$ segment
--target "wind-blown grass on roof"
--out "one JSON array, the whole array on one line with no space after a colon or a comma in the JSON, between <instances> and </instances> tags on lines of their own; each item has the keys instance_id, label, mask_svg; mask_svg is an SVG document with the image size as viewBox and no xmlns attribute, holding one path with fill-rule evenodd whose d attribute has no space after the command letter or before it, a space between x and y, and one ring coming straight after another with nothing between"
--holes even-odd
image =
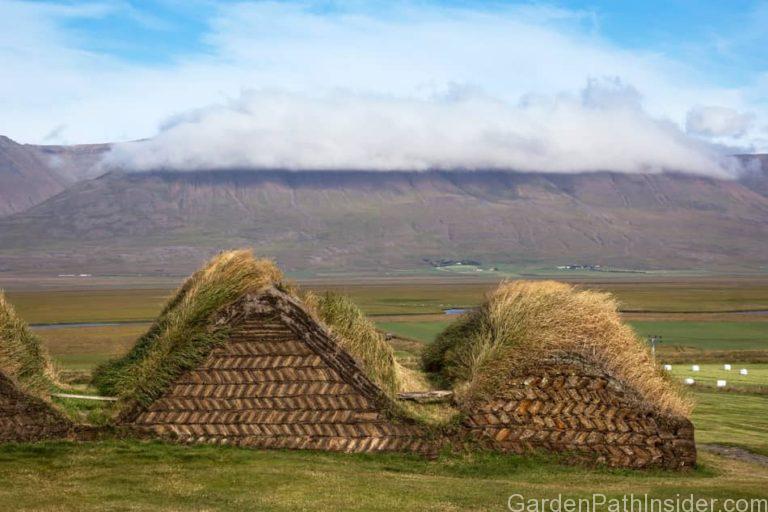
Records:
<instances>
[{"instance_id":1,"label":"wind-blown grass on roof","mask_svg":"<svg viewBox=\"0 0 768 512\"><path fill-rule=\"evenodd\" d=\"M394 418L407 418L423 424L438 427L449 424L458 412L447 404L419 404L397 400L397 394L406 391L427 391L431 387L422 373L405 367L397 361L392 347L375 325L349 297L330 292L318 295L308 291L304 296L304 303L316 318L327 327L338 343L356 360L367 377L379 387L390 400L389 411Z\"/></svg>"},{"instance_id":2,"label":"wind-blown grass on roof","mask_svg":"<svg viewBox=\"0 0 768 512\"><path fill-rule=\"evenodd\" d=\"M191 276L178 290L166 305L157 319L126 356L101 366L95 371L93 382L102 394L118 396L122 405L136 404L146 406L159 397L167 387L184 372L196 367L215 346L226 341L228 332L226 326L216 329L209 329L209 319L217 311L249 292L255 292L280 282L283 273L269 260L254 258L250 251L240 250L222 253L210 260L205 267Z\"/></svg>"},{"instance_id":3,"label":"wind-blown grass on roof","mask_svg":"<svg viewBox=\"0 0 768 512\"><path fill-rule=\"evenodd\" d=\"M326 325L341 346L358 361L366 375L391 398L410 384L409 372L396 361L393 348L353 301L345 296L329 292L319 295L309 292L304 295L304 302L320 321Z\"/></svg>"},{"instance_id":4,"label":"wind-blown grass on roof","mask_svg":"<svg viewBox=\"0 0 768 512\"><path fill-rule=\"evenodd\" d=\"M24 391L36 394L42 394L55 386L56 379L54 370L47 354L38 338L32 334L25 322L20 318L13 307L6 299L2 291L0 291L0 370L7 376L15 380Z\"/></svg>"},{"instance_id":5,"label":"wind-blown grass on roof","mask_svg":"<svg viewBox=\"0 0 768 512\"><path fill-rule=\"evenodd\" d=\"M426 371L435 373L453 384L461 400L468 403L490 396L510 373L525 370L545 358L565 354L576 355L597 366L636 392L645 406L673 415L688 416L693 404L656 363L649 349L621 319L617 311L617 303L610 294L578 289L571 285L550 281L517 281L503 283L489 295L486 302L478 309L468 313L447 328L423 354L423 364Z\"/></svg>"},{"instance_id":6,"label":"wind-blown grass on roof","mask_svg":"<svg viewBox=\"0 0 768 512\"><path fill-rule=\"evenodd\" d=\"M234 251L220 254L189 278L172 297L150 329L139 339L129 353L123 357L100 366L94 373L93 383L103 395L117 396L124 411L135 405L146 406L161 396L165 389L185 372L198 366L216 345L227 341L230 326L222 325L211 328L210 321L213 314L248 293L262 291L273 284L293 295L297 294L281 283L282 275L275 265L267 260L255 259L249 251ZM409 389L421 385L410 370L402 367L395 359L393 350L375 326L348 298L333 294L316 295L308 291L304 296L303 302L308 311L327 327L332 336L359 364L364 373L391 399L404 388Z\"/></svg>"}]
</instances>

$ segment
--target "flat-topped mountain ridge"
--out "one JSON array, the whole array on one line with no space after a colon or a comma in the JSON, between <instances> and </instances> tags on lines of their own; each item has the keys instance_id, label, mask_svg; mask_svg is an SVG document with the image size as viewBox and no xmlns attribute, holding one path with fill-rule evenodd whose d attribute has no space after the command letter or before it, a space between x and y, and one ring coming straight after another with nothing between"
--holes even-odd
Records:
<instances>
[{"instance_id":1,"label":"flat-topped mountain ridge","mask_svg":"<svg viewBox=\"0 0 768 512\"><path fill-rule=\"evenodd\" d=\"M46 271L74 269L96 272L181 272L193 267L206 255L226 247L251 246L264 255L273 257L288 270L322 270L377 271L423 268L426 260L471 259L487 263L546 264L580 263L629 268L760 268L768 263L768 194L765 168L758 167L742 180L726 180L683 174L625 174L606 172L564 174L487 171L325 171L245 170L182 172L113 173L70 185L66 190L23 212L0 219L0 267L10 271L30 269Z\"/></svg>"}]
</instances>

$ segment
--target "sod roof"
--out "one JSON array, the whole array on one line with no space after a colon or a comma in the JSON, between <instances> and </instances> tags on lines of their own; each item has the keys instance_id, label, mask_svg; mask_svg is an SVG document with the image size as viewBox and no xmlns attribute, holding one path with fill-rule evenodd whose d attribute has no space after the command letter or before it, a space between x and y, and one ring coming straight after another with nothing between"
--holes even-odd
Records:
<instances>
[{"instance_id":1,"label":"sod roof","mask_svg":"<svg viewBox=\"0 0 768 512\"><path fill-rule=\"evenodd\" d=\"M190 276L169 300L154 323L125 356L101 365L94 373L93 383L102 394L117 396L124 403L147 405L160 396L165 389L185 371L194 368L218 344L226 340L226 329L209 329L209 320L216 311L249 292L254 292L280 282L282 274L271 261L254 258L250 251L231 251L222 253L212 259L201 269Z\"/></svg>"},{"instance_id":2,"label":"sod roof","mask_svg":"<svg viewBox=\"0 0 768 512\"><path fill-rule=\"evenodd\" d=\"M23 391L34 394L41 395L53 388L56 382L55 374L49 358L40 341L30 330L26 324L18 315L13 307L6 299L4 294L0 290L0 371L7 377L13 379Z\"/></svg>"},{"instance_id":3,"label":"sod roof","mask_svg":"<svg viewBox=\"0 0 768 512\"><path fill-rule=\"evenodd\" d=\"M123 411L147 406L160 397L184 372L197 367L217 345L227 342L231 326L213 321L216 314L247 294L263 292L274 287L299 300L293 288L282 282L283 276L274 264L267 260L254 258L250 251L241 250L221 253L188 279L171 298L157 319L126 356L103 365L96 370L93 381L102 394L117 396ZM370 321L346 298L331 294L317 296L308 292L300 303L358 363L366 376L391 398L399 391L407 372L396 363L392 349Z\"/></svg>"},{"instance_id":4,"label":"sod roof","mask_svg":"<svg viewBox=\"0 0 768 512\"><path fill-rule=\"evenodd\" d=\"M516 281L502 283L478 309L468 313L447 328L423 354L423 365L426 371L435 373L453 385L460 400L466 404L483 400L493 394L511 373L522 372L545 359L560 356L576 356L595 365L637 393L642 406L677 416L688 416L693 404L655 361L649 349L620 318L615 300L610 294L578 289L572 285L551 281Z\"/></svg>"}]
</instances>

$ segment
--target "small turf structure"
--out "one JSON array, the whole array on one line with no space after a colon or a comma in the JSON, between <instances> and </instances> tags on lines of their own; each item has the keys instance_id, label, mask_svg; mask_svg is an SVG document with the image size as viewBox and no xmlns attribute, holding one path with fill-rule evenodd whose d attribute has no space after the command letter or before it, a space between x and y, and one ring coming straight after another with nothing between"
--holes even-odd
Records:
<instances>
[{"instance_id":1,"label":"small turf structure","mask_svg":"<svg viewBox=\"0 0 768 512\"><path fill-rule=\"evenodd\" d=\"M453 386L464 417L462 425L463 436L495 450L523 453L541 450L569 454L576 459L601 463L617 467L646 467L685 468L695 464L696 456L692 425L688 418L692 404L655 362L649 350L620 319L615 302L609 294L581 290L566 284L549 281L501 283L480 308L466 314L446 329L423 354L424 369Z\"/></svg>"},{"instance_id":2,"label":"small turf structure","mask_svg":"<svg viewBox=\"0 0 768 512\"><path fill-rule=\"evenodd\" d=\"M181 286L151 328L125 357L98 368L93 381L102 393L117 396L117 422L141 433L186 442L216 443L269 448L303 448L359 452L391 450L425 452L435 449L422 424L413 419L393 398L408 375L396 362L391 348L363 315L351 303L331 295L320 296L308 295L303 302L271 261L255 259L249 251L222 252Z\"/></svg>"},{"instance_id":3,"label":"small turf structure","mask_svg":"<svg viewBox=\"0 0 768 512\"><path fill-rule=\"evenodd\" d=\"M72 432L73 424L49 402L48 395L56 386L56 376L47 354L42 347L39 339L32 334L27 326L19 317L0 291L0 442L22 442L64 437Z\"/></svg>"}]
</instances>

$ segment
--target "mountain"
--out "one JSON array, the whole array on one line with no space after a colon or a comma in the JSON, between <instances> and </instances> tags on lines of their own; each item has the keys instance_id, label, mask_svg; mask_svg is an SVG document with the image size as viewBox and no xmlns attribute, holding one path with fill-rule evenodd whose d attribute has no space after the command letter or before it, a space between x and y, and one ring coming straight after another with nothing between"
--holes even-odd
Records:
<instances>
[{"instance_id":1,"label":"mountain","mask_svg":"<svg viewBox=\"0 0 768 512\"><path fill-rule=\"evenodd\" d=\"M500 172L242 171L114 173L72 185L63 192L23 212L0 219L0 269L18 271L107 273L112 272L186 272L214 251L228 247L253 246L258 253L276 258L287 270L352 270L371 271L429 268L425 260L470 259L489 264L596 264L627 268L694 268L733 269L765 267L768 259L768 172L759 167L745 182L671 173L646 175L608 173L556 174Z\"/></svg>"},{"instance_id":2,"label":"mountain","mask_svg":"<svg viewBox=\"0 0 768 512\"><path fill-rule=\"evenodd\" d=\"M737 155L744 168L744 172L739 181L745 186L764 195L768 195L768 154L758 154L754 155Z\"/></svg>"},{"instance_id":3,"label":"mountain","mask_svg":"<svg viewBox=\"0 0 768 512\"><path fill-rule=\"evenodd\" d=\"M96 177L96 165L110 145L103 144L68 146L40 146L19 144L4 136L0 136L0 216L25 210L64 190L70 185L80 180Z\"/></svg>"}]
</instances>

